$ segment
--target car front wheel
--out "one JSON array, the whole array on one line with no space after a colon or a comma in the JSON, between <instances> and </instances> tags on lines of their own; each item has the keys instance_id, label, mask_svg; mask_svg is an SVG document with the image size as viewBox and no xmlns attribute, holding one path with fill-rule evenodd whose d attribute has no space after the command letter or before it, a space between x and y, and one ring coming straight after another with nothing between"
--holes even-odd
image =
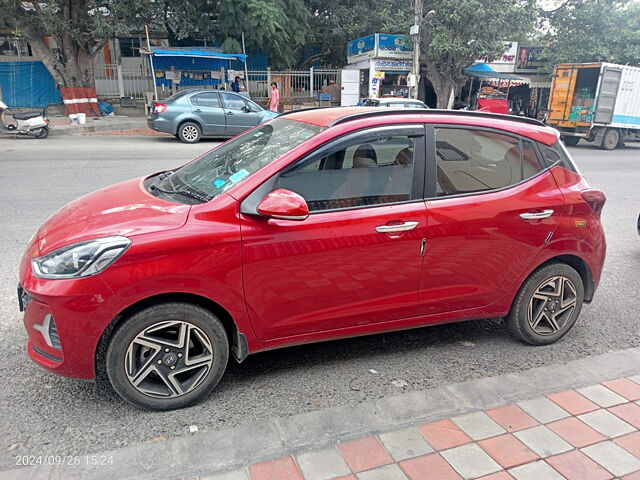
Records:
<instances>
[{"instance_id":1,"label":"car front wheel","mask_svg":"<svg viewBox=\"0 0 640 480\"><path fill-rule=\"evenodd\" d=\"M576 270L566 264L554 263L541 268L532 274L525 282L516 296L509 314L506 318L506 325L510 332L517 338L532 345L545 345L550 344L558 340L568 333L575 323L580 313L584 299L584 288L581 277Z\"/></svg>"},{"instance_id":2,"label":"car front wheel","mask_svg":"<svg viewBox=\"0 0 640 480\"><path fill-rule=\"evenodd\" d=\"M181 124L178 130L178 137L182 142L187 143L196 143L200 140L201 136L201 131L199 125L193 122L186 122Z\"/></svg>"},{"instance_id":3,"label":"car front wheel","mask_svg":"<svg viewBox=\"0 0 640 480\"><path fill-rule=\"evenodd\" d=\"M122 398L140 408L154 410L171 410L194 404L207 395L219 382L226 368L229 354L228 340L224 328L215 315L203 308L187 303L167 303L152 306L133 315L117 328L110 340L106 358L107 375L113 387Z\"/></svg>"}]
</instances>

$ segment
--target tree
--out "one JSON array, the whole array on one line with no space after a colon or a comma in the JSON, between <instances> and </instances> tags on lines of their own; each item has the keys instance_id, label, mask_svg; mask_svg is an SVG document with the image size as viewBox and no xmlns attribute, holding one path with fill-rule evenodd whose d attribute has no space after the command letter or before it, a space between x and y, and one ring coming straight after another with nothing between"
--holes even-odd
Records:
<instances>
[{"instance_id":1,"label":"tree","mask_svg":"<svg viewBox=\"0 0 640 480\"><path fill-rule=\"evenodd\" d=\"M545 46L542 59L548 64L549 71L553 70L553 65L565 63L605 62L640 65L640 5L629 0L618 1L610 0L569 0L556 9L545 13L543 17L548 30L543 39Z\"/></svg>"},{"instance_id":2,"label":"tree","mask_svg":"<svg viewBox=\"0 0 640 480\"><path fill-rule=\"evenodd\" d=\"M538 11L534 0L494 0L487 2L480 0L426 0L423 5L423 13L434 9L435 15L421 22L421 63L426 64L427 75L432 84L437 95L437 108L446 108L453 88L462 85L466 79L462 71L477 59L485 57L496 58L504 52L504 41L529 33L533 29Z\"/></svg>"},{"instance_id":3,"label":"tree","mask_svg":"<svg viewBox=\"0 0 640 480\"><path fill-rule=\"evenodd\" d=\"M95 88L95 77L93 67L93 60L102 50L106 39L113 36L127 34L130 28L141 27L147 16L148 6L145 0L52 0L29 3L11 0L0 0L0 9L3 13L0 19L0 27L10 28L24 36L28 41L33 51L41 60L61 88L80 87ZM48 41L47 37L51 38L55 43Z\"/></svg>"}]
</instances>

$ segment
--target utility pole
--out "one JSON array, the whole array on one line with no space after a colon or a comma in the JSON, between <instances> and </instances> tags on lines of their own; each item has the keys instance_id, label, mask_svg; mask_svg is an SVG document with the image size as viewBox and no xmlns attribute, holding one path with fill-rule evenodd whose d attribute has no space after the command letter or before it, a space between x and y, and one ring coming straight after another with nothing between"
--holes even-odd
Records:
<instances>
[{"instance_id":1,"label":"utility pole","mask_svg":"<svg viewBox=\"0 0 640 480\"><path fill-rule=\"evenodd\" d=\"M421 16L422 0L414 0L414 23L410 29L410 35L413 41L413 53L412 76L411 97L417 100L419 87L419 74L420 68L419 61L420 37L419 33Z\"/></svg>"}]
</instances>

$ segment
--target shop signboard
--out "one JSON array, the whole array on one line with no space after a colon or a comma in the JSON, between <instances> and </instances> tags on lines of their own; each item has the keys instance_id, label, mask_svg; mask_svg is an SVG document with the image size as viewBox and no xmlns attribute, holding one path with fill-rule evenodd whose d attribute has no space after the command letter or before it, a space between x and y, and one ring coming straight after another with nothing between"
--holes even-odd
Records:
<instances>
[{"instance_id":1,"label":"shop signboard","mask_svg":"<svg viewBox=\"0 0 640 480\"><path fill-rule=\"evenodd\" d=\"M540 59L543 51L543 47L524 47L520 46L518 50L518 54L516 62L515 72L542 72L543 63Z\"/></svg>"},{"instance_id":2,"label":"shop signboard","mask_svg":"<svg viewBox=\"0 0 640 480\"><path fill-rule=\"evenodd\" d=\"M411 59L413 54L413 43L410 37L407 35L377 34L378 39L378 51L377 56L381 58L400 59Z\"/></svg>"},{"instance_id":3,"label":"shop signboard","mask_svg":"<svg viewBox=\"0 0 640 480\"><path fill-rule=\"evenodd\" d=\"M374 69L377 71L412 71L413 61L390 60L374 60L373 63Z\"/></svg>"},{"instance_id":4,"label":"shop signboard","mask_svg":"<svg viewBox=\"0 0 640 480\"><path fill-rule=\"evenodd\" d=\"M518 42L513 42L508 41L504 42L505 48L504 52L500 56L496 58L482 57L477 59L477 62L493 64L509 64L514 65L516 62L516 57L518 53Z\"/></svg>"},{"instance_id":5,"label":"shop signboard","mask_svg":"<svg viewBox=\"0 0 640 480\"><path fill-rule=\"evenodd\" d=\"M351 41L347 43L347 60L349 64L357 62L366 59L374 58L377 54L376 41L376 34L373 34Z\"/></svg>"}]
</instances>

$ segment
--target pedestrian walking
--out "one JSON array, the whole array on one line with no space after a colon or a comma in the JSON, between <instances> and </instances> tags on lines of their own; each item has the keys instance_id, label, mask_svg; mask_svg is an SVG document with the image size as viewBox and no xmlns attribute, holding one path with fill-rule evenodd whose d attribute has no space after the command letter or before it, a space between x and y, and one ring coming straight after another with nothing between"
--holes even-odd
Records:
<instances>
[{"instance_id":1,"label":"pedestrian walking","mask_svg":"<svg viewBox=\"0 0 640 480\"><path fill-rule=\"evenodd\" d=\"M269 110L274 112L278 112L280 98L280 94L278 88L277 82L271 82L271 90L269 96L269 101L268 106Z\"/></svg>"},{"instance_id":2,"label":"pedestrian walking","mask_svg":"<svg viewBox=\"0 0 640 480\"><path fill-rule=\"evenodd\" d=\"M231 85L233 93L234 92L239 93L240 91L240 77L236 75L235 80Z\"/></svg>"}]
</instances>

